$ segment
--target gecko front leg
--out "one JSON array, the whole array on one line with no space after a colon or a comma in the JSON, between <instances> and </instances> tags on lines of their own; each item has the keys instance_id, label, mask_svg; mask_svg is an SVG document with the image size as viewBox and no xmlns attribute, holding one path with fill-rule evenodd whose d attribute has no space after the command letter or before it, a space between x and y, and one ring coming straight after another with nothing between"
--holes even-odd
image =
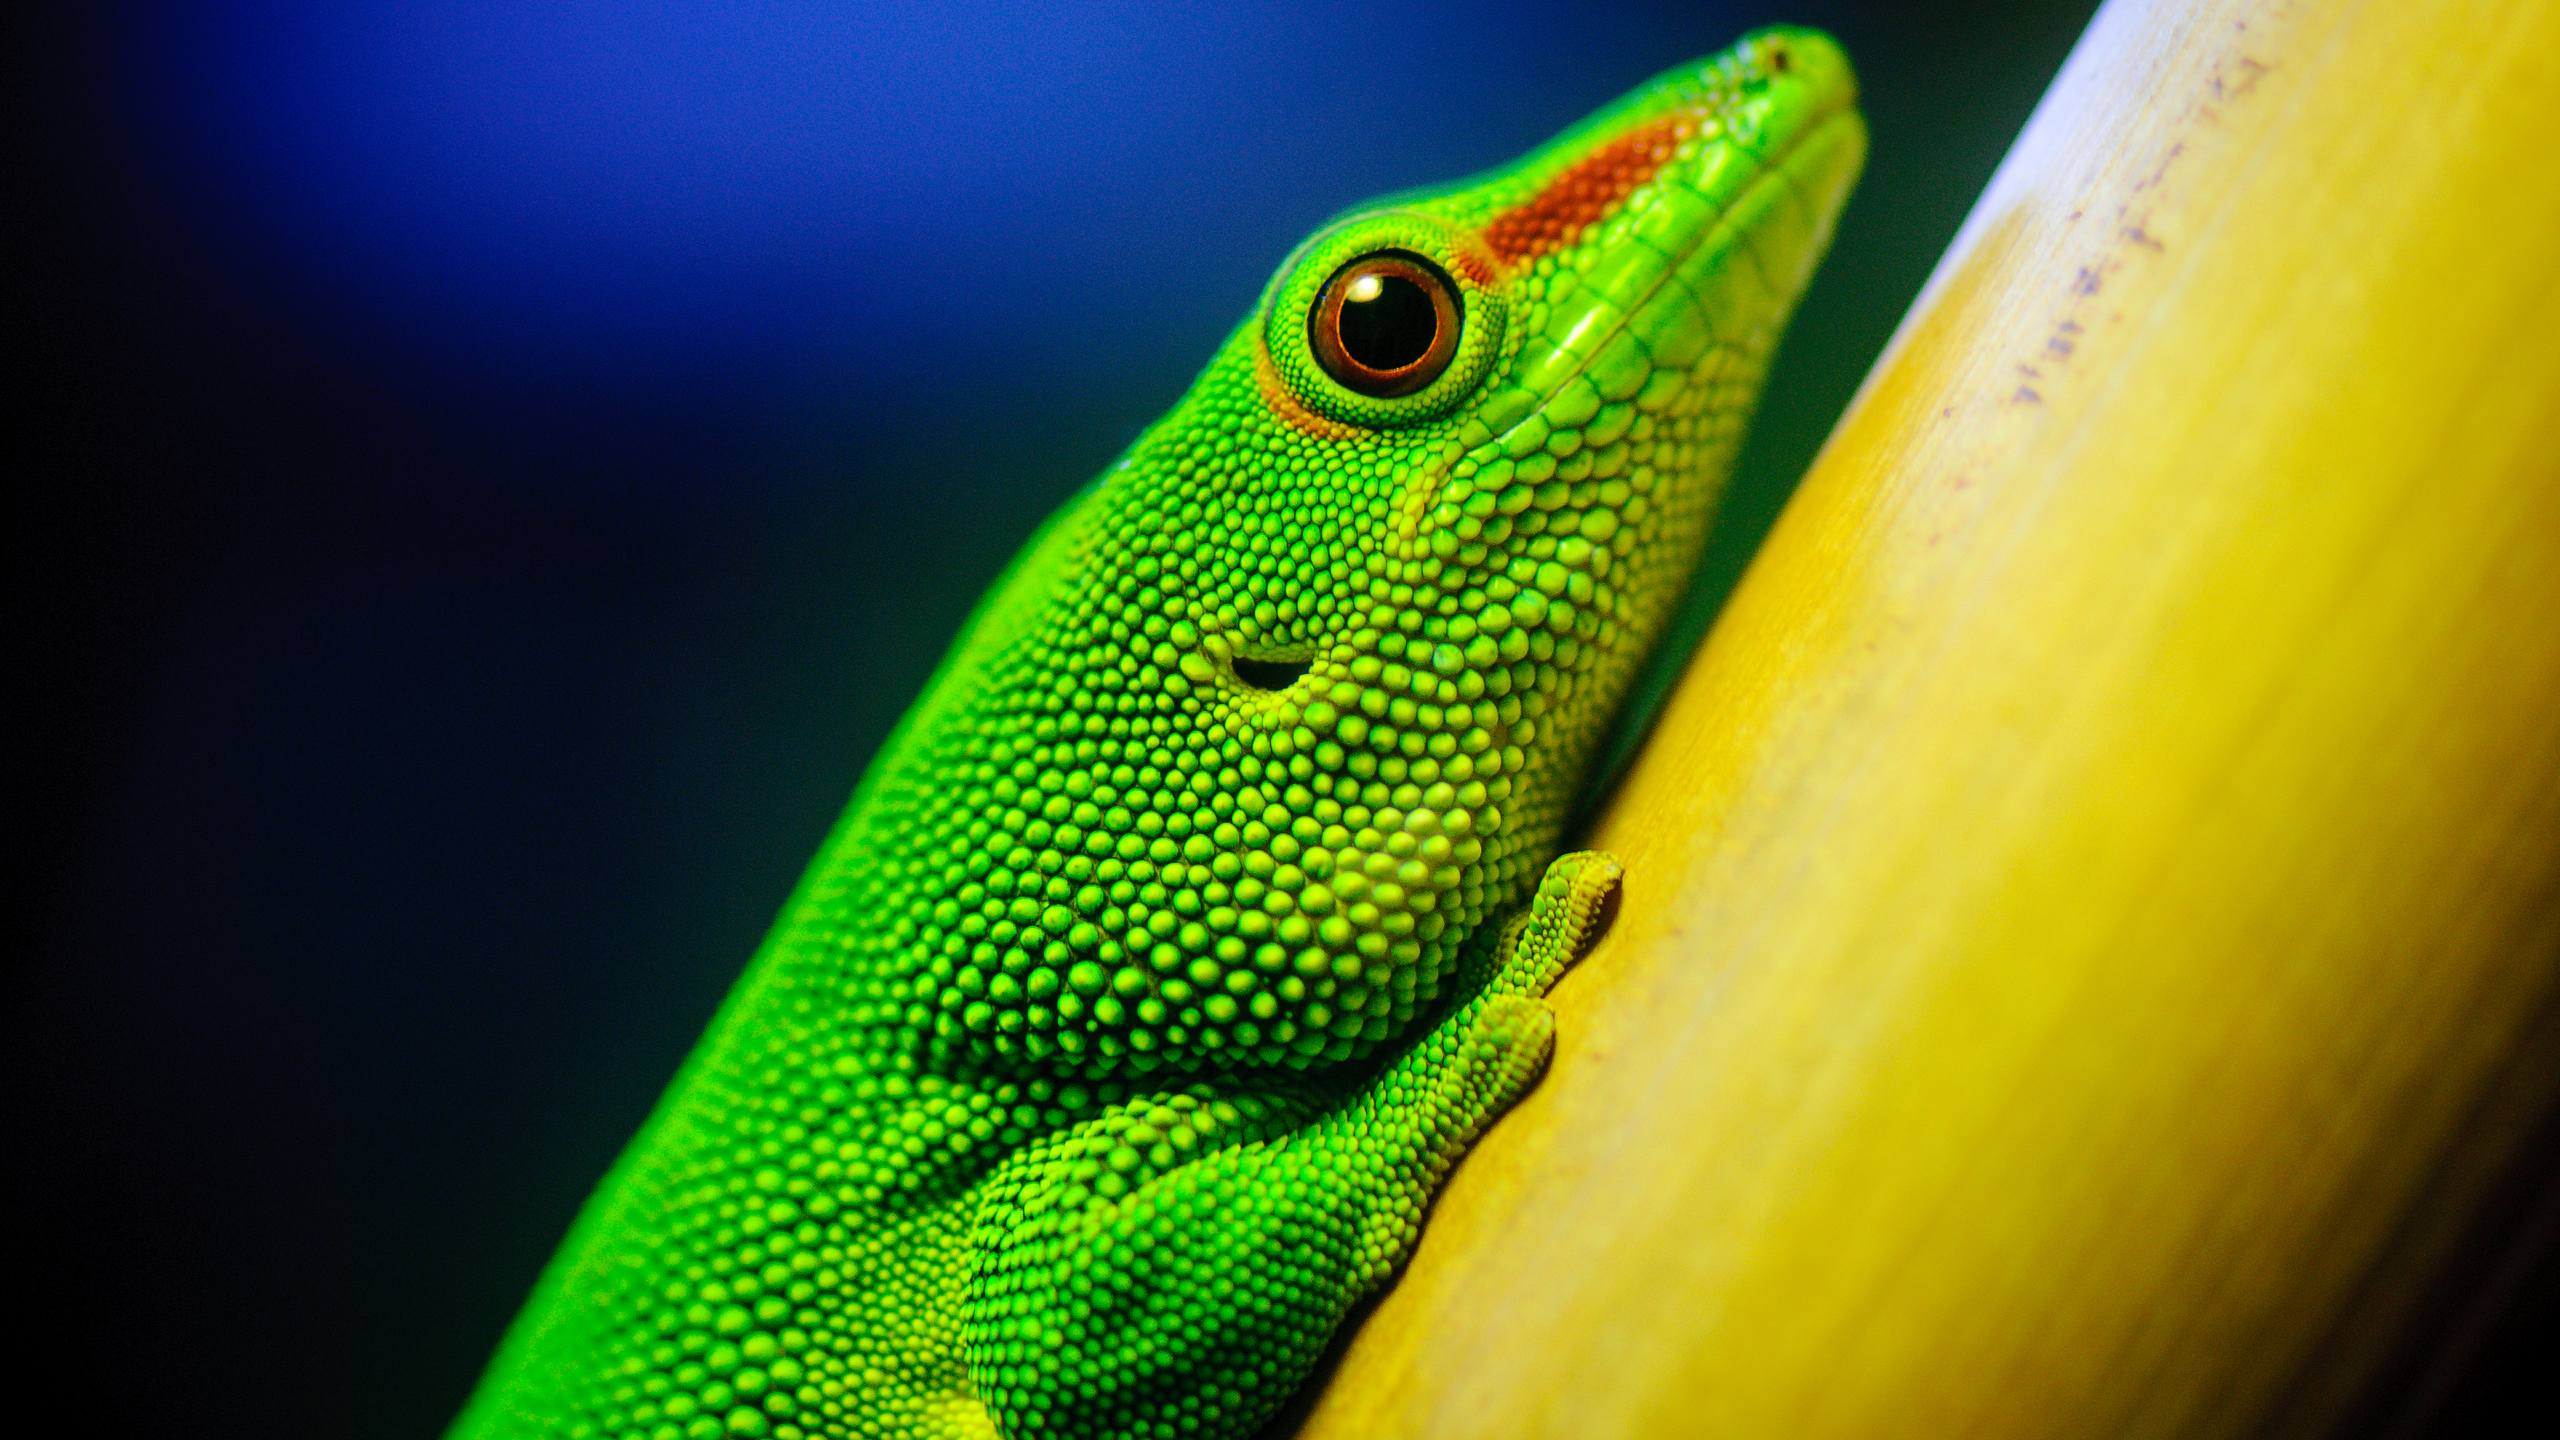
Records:
<instances>
[{"instance_id":1,"label":"gecko front leg","mask_svg":"<svg viewBox=\"0 0 2560 1440\"><path fill-rule=\"evenodd\" d=\"M1468 998L1357 1091L1330 1103L1312 1079L1249 1088L1211 1082L1125 1102L1010 1159L982 1187L971 1248L978 1258L964 1297L964 1336L974 1391L1004 1434L1051 1437L1222 1436L1249 1433L1298 1386L1349 1309L1385 1281L1409 1254L1436 1186L1475 1139L1536 1080L1552 1051L1554 1018L1541 996L1598 934L1622 872L1610 855L1577 851L1550 864L1531 903L1475 967Z\"/></svg>"}]
</instances>

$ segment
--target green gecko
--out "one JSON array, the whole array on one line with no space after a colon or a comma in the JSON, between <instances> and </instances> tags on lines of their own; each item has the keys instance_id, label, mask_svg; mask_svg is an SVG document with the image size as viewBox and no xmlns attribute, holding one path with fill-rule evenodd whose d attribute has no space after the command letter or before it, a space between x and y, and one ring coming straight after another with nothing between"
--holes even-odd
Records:
<instances>
[{"instance_id":1,"label":"green gecko","mask_svg":"<svg viewBox=\"0 0 2560 1440\"><path fill-rule=\"evenodd\" d=\"M1771 29L1655 79L1510 167L1350 212L1301 245L1179 404L1038 532L985 601L880 755L751 965L647 1122L581 1214L455 1429L453 1437L1234 1437L1263 1424L1308 1375L1341 1319L1403 1263L1440 1179L1543 1070L1554 1041L1545 991L1598 930L1620 867L1596 851L1556 855L1565 816L1630 682L1686 583L1779 332L1824 248L1865 152L1848 63L1819 33Z\"/></svg>"}]
</instances>

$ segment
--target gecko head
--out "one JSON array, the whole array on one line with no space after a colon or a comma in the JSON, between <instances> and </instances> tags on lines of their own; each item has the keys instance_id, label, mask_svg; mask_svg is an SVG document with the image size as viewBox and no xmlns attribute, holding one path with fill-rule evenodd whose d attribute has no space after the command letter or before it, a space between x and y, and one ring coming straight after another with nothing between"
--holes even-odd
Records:
<instances>
[{"instance_id":1,"label":"gecko head","mask_svg":"<svg viewBox=\"0 0 2560 1440\"><path fill-rule=\"evenodd\" d=\"M1016 634L975 731L1002 781L974 802L997 813L969 845L1008 853L1004 875L961 883L987 970L918 975L916 996L944 1040L1091 1071L1330 1062L1361 1055L1398 1034L1445 989L1467 936L1527 893L1602 733L1684 585L1780 328L1824 249L1864 153L1849 67L1833 42L1807 30L1769 30L1658 77L1516 163L1458 184L1398 195L1340 217L1297 248L1189 394L1068 512L1035 555L1037 597L1001 612Z\"/></svg>"},{"instance_id":2,"label":"gecko head","mask_svg":"<svg viewBox=\"0 0 2560 1440\"><path fill-rule=\"evenodd\" d=\"M1631 416L1684 414L1683 396L1704 396L1697 413L1724 414L1712 387L1749 389L1828 241L1865 151L1851 72L1837 45L1815 31L1758 31L1717 56L1664 73L1518 162L1464 182L1388 197L1340 217L1297 248L1266 290L1255 351L1262 398L1277 420L1313 439L1381 448L1457 442L1467 453L1412 469L1445 482L1544 449L1557 461L1606 448L1624 432L1595 420L1613 404ZM1446 484L1403 497L1422 505L1473 487Z\"/></svg>"}]
</instances>

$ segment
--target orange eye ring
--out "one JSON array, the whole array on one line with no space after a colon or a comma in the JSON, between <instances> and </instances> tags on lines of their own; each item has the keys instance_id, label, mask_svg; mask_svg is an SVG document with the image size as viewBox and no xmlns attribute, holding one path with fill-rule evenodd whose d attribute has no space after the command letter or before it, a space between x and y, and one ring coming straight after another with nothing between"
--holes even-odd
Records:
<instances>
[{"instance_id":1,"label":"orange eye ring","mask_svg":"<svg viewBox=\"0 0 2560 1440\"><path fill-rule=\"evenodd\" d=\"M1321 287L1309 316L1309 340L1316 359L1328 375L1351 391L1371 397L1388 398L1419 392L1446 371L1458 348L1464 309L1455 285L1439 267L1411 252L1387 249L1356 258L1340 267Z\"/></svg>"}]
</instances>

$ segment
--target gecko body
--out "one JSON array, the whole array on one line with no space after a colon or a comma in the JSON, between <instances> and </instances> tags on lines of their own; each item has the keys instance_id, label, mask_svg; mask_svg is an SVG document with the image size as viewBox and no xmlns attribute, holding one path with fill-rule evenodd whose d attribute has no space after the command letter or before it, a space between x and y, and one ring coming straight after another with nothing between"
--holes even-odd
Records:
<instances>
[{"instance_id":1,"label":"gecko body","mask_svg":"<svg viewBox=\"0 0 2560 1440\"><path fill-rule=\"evenodd\" d=\"M454 1430L454 1440L524 1437L1229 1437L1250 1433L1302 1382L1343 1316L1403 1262L1441 1177L1546 1065L1554 1026L1542 993L1594 934L1619 877L1607 855L1555 852L1595 749L1687 580L1780 329L1824 248L1864 152L1847 62L1817 33L1773 29L1656 79L1509 167L1350 212L1301 245L1184 398L1027 544L889 740L764 944L651 1117L585 1208Z\"/></svg>"}]
</instances>

